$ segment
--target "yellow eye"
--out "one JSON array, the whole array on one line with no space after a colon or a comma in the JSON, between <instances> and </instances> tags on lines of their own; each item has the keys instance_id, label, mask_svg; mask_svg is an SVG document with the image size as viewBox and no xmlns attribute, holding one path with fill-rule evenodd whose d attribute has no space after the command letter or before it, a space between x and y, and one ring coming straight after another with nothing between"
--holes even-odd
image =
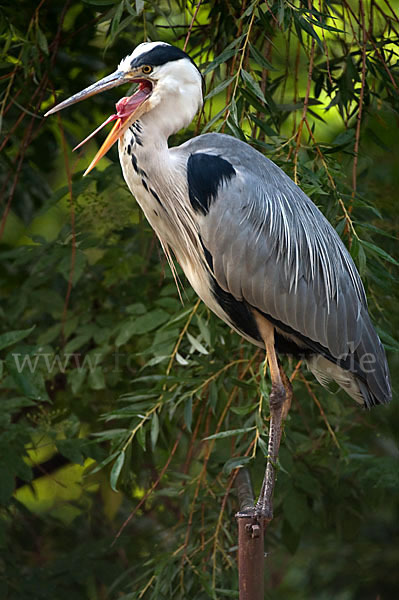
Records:
<instances>
[{"instance_id":1,"label":"yellow eye","mask_svg":"<svg viewBox=\"0 0 399 600\"><path fill-rule=\"evenodd\" d=\"M153 70L153 68L149 65L144 65L142 68L143 75L144 74L150 74Z\"/></svg>"}]
</instances>

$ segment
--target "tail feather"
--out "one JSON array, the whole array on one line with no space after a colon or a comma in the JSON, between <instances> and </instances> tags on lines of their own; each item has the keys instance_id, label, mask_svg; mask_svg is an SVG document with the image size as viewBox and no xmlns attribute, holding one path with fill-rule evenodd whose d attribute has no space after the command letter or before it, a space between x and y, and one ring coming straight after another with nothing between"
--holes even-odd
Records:
<instances>
[{"instance_id":1,"label":"tail feather","mask_svg":"<svg viewBox=\"0 0 399 600\"><path fill-rule=\"evenodd\" d=\"M360 372L358 376L365 402L368 407L378 404L387 404L392 398L392 392L389 371L385 351L367 313L363 315L363 333L359 345L356 349L355 353L356 359L360 367Z\"/></svg>"},{"instance_id":2,"label":"tail feather","mask_svg":"<svg viewBox=\"0 0 399 600\"><path fill-rule=\"evenodd\" d=\"M392 398L392 392L389 371L384 348L372 324L366 309L365 308L360 316L362 323L362 334L356 348L344 357L338 357L334 362L323 356L314 354L307 361L309 368L320 383L325 386L332 379L355 400L363 404L367 408L380 404L387 404Z\"/></svg>"}]
</instances>

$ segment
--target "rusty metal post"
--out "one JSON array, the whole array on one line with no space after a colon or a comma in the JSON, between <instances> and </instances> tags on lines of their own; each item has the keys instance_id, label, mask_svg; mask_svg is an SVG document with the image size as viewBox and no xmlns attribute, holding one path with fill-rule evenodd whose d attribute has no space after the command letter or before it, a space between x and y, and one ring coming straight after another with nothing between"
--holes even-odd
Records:
<instances>
[{"instance_id":1,"label":"rusty metal post","mask_svg":"<svg viewBox=\"0 0 399 600\"><path fill-rule=\"evenodd\" d=\"M241 468L237 476L235 482L238 494L240 510L236 515L238 526L238 558L239 580L239 600L264 600L264 520L250 515L254 508L254 498L249 473L247 469Z\"/></svg>"}]
</instances>

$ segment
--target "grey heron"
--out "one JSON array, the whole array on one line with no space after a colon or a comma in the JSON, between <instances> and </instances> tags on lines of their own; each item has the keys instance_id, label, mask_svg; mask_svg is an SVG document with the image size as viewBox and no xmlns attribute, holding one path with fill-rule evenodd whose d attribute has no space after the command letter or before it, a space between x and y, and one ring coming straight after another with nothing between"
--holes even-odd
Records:
<instances>
[{"instance_id":1,"label":"grey heron","mask_svg":"<svg viewBox=\"0 0 399 600\"><path fill-rule=\"evenodd\" d=\"M349 253L334 229L311 200L279 167L251 146L228 135L213 133L198 136L173 149L168 147L168 137L190 124L203 102L203 78L193 60L182 50L163 42L141 43L121 61L116 71L51 109L47 116L104 90L128 83L138 83L138 90L131 96L123 98L116 104L117 112L104 123L115 121L111 132L89 167L87 173L118 139L120 161L125 181L157 235L173 270L172 253L177 259L194 290L211 310L246 339L265 350L271 378L269 442L267 467L255 514L271 519L275 468L281 434L283 407L289 393L276 356L281 353L303 357L318 381L324 385L333 379L355 400L367 407L388 402L391 398L390 378L384 349L369 317L365 292L359 275Z\"/></svg>"}]
</instances>

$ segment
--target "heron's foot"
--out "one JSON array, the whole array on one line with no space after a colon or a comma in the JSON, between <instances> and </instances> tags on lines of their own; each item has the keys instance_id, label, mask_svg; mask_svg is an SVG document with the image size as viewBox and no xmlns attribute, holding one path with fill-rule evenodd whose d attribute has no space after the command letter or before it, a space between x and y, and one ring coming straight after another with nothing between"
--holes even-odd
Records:
<instances>
[{"instance_id":1,"label":"heron's foot","mask_svg":"<svg viewBox=\"0 0 399 600\"><path fill-rule=\"evenodd\" d=\"M251 518L255 519L257 516L256 507L254 506L252 507L247 507L242 510L238 511L235 516L238 518Z\"/></svg>"},{"instance_id":2,"label":"heron's foot","mask_svg":"<svg viewBox=\"0 0 399 600\"><path fill-rule=\"evenodd\" d=\"M273 512L272 501L267 499L260 496L255 506L255 514L258 519L262 519L268 523L273 520Z\"/></svg>"},{"instance_id":3,"label":"heron's foot","mask_svg":"<svg viewBox=\"0 0 399 600\"><path fill-rule=\"evenodd\" d=\"M273 515L273 511L271 506L264 505L260 498L255 506L246 508L236 513L236 518L250 518L256 521L262 520L268 522L272 521Z\"/></svg>"}]
</instances>

